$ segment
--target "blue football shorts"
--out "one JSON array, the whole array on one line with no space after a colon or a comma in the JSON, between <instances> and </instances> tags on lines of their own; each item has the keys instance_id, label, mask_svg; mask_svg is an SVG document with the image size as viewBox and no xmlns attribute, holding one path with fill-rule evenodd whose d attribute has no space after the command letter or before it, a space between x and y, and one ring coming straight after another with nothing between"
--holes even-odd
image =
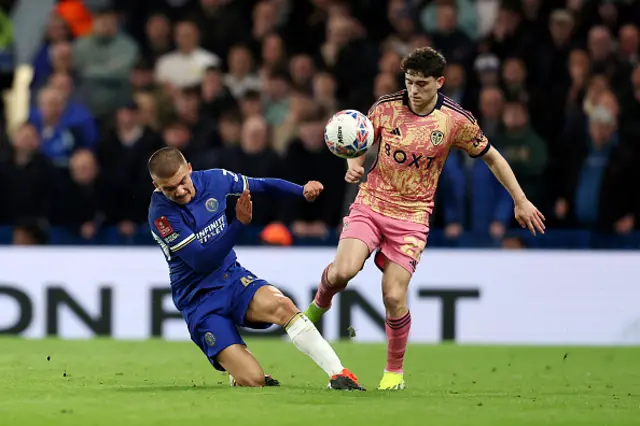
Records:
<instances>
[{"instance_id":1,"label":"blue football shorts","mask_svg":"<svg viewBox=\"0 0 640 426\"><path fill-rule=\"evenodd\" d=\"M218 280L220 287L204 296L197 307L189 316L187 323L191 338L201 349L215 368L220 371L226 371L216 360L217 355L229 346L236 344L247 345L239 334L238 327L257 329L266 329L274 325L269 323L250 323L246 321L246 313L250 303L258 289L269 284L264 280L258 278L248 270L237 264L228 269L223 279Z\"/></svg>"}]
</instances>

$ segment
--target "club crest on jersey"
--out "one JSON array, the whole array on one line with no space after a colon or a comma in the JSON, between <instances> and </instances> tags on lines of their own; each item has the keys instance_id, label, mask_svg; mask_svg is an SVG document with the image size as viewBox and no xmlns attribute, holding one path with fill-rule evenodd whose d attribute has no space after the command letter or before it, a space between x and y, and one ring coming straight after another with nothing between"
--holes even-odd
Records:
<instances>
[{"instance_id":1,"label":"club crest on jersey","mask_svg":"<svg viewBox=\"0 0 640 426\"><path fill-rule=\"evenodd\" d=\"M219 202L214 198L211 198L206 201L205 206L207 210L208 211L213 213L217 211L219 206Z\"/></svg>"},{"instance_id":2,"label":"club crest on jersey","mask_svg":"<svg viewBox=\"0 0 640 426\"><path fill-rule=\"evenodd\" d=\"M443 141L444 139L444 135L441 131L437 130L431 132L431 140L432 144L436 146L440 145Z\"/></svg>"},{"instance_id":3,"label":"club crest on jersey","mask_svg":"<svg viewBox=\"0 0 640 426\"><path fill-rule=\"evenodd\" d=\"M208 346L213 347L215 344L216 340L212 332L207 332L204 337L206 342Z\"/></svg>"}]
</instances>

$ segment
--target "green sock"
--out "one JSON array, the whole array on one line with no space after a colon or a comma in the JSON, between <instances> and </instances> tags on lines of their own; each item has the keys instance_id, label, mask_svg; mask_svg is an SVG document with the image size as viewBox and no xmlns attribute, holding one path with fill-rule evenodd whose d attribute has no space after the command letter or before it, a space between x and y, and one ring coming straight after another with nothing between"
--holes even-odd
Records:
<instances>
[{"instance_id":1,"label":"green sock","mask_svg":"<svg viewBox=\"0 0 640 426\"><path fill-rule=\"evenodd\" d=\"M316 305L314 301L312 301L308 307L304 314L311 322L316 323L323 315L323 314L329 310L329 308L321 308Z\"/></svg>"}]
</instances>

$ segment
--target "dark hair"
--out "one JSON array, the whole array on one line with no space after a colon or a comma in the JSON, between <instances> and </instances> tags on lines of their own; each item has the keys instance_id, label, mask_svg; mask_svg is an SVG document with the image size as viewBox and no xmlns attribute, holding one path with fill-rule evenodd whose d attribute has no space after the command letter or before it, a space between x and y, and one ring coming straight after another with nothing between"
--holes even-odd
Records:
<instances>
[{"instance_id":1,"label":"dark hair","mask_svg":"<svg viewBox=\"0 0 640 426\"><path fill-rule=\"evenodd\" d=\"M291 82L291 78L288 72L285 68L281 67L276 67L269 70L267 75L268 79L273 80L282 80L288 84L292 83Z\"/></svg>"},{"instance_id":2,"label":"dark hair","mask_svg":"<svg viewBox=\"0 0 640 426\"><path fill-rule=\"evenodd\" d=\"M152 177L167 178L174 176L183 164L187 164L186 160L181 152L177 148L169 147L164 147L154 152L149 159L148 164L148 171Z\"/></svg>"},{"instance_id":3,"label":"dark hair","mask_svg":"<svg viewBox=\"0 0 640 426\"><path fill-rule=\"evenodd\" d=\"M438 78L443 76L446 64L446 60L442 54L430 47L422 47L414 50L402 59L401 66L403 72L410 74L418 74L424 77L431 77Z\"/></svg>"},{"instance_id":4,"label":"dark hair","mask_svg":"<svg viewBox=\"0 0 640 426\"><path fill-rule=\"evenodd\" d=\"M260 92L256 90L250 89L245 92L241 99L243 101L252 101L261 100L262 96Z\"/></svg>"},{"instance_id":5,"label":"dark hair","mask_svg":"<svg viewBox=\"0 0 640 426\"><path fill-rule=\"evenodd\" d=\"M191 127L185 122L179 119L172 119L165 124L162 129L164 131L171 129L179 129L191 132Z\"/></svg>"}]
</instances>

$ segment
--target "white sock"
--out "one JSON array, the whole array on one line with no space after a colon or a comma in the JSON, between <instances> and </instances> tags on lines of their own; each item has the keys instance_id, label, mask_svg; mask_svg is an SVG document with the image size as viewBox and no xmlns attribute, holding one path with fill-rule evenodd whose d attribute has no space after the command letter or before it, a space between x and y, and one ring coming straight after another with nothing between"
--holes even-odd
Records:
<instances>
[{"instance_id":1,"label":"white sock","mask_svg":"<svg viewBox=\"0 0 640 426\"><path fill-rule=\"evenodd\" d=\"M324 339L312 322L303 314L300 313L293 317L290 323L285 328L294 345L303 353L307 355L331 377L342 372L344 368L340 360L335 352L328 342Z\"/></svg>"}]
</instances>

